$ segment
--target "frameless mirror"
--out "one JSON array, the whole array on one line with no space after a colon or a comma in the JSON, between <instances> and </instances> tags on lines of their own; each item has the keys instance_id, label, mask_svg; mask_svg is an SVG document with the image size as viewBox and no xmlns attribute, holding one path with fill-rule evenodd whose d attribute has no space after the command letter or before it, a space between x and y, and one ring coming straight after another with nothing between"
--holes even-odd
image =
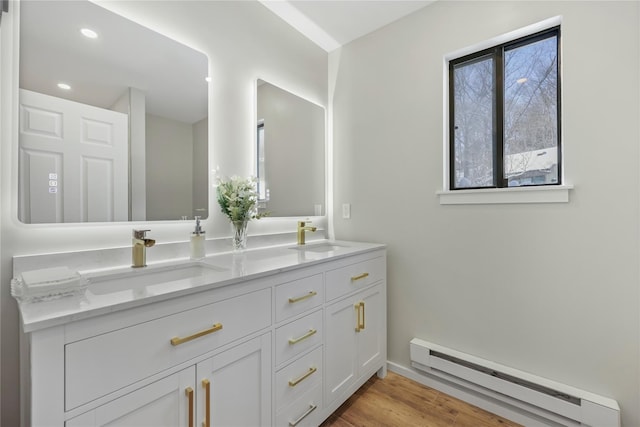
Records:
<instances>
[{"instance_id":1,"label":"frameless mirror","mask_svg":"<svg viewBox=\"0 0 640 427\"><path fill-rule=\"evenodd\" d=\"M20 2L19 211L20 221L32 223L174 220L208 216L208 82L208 59L204 54L127 19L89 1L35 0Z\"/></svg>"},{"instance_id":2,"label":"frameless mirror","mask_svg":"<svg viewBox=\"0 0 640 427\"><path fill-rule=\"evenodd\" d=\"M269 212L269 216L319 216L325 214L325 111L323 107L262 80L257 80L256 168L261 209Z\"/></svg>"}]
</instances>

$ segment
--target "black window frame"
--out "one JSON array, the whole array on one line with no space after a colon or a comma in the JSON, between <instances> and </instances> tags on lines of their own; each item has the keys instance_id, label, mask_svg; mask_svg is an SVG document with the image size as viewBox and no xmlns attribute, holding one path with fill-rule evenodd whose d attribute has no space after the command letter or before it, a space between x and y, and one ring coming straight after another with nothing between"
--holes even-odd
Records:
<instances>
[{"instance_id":1,"label":"black window frame","mask_svg":"<svg viewBox=\"0 0 640 427\"><path fill-rule=\"evenodd\" d=\"M559 25L550 28L507 42L490 47L449 61L449 185L449 190L462 190L508 188L519 188L514 186L509 187L507 179L504 175L504 69L504 57L506 51L520 47L556 36L557 59L556 63L557 81L556 93L557 117L557 182L538 184L526 184L519 187L530 187L557 186L562 185L561 96L561 29ZM457 65L473 63L488 57L492 58L494 67L493 118L492 117L493 133L492 143L493 177L494 185L479 187L456 187L455 172L455 120L454 70Z\"/></svg>"}]
</instances>

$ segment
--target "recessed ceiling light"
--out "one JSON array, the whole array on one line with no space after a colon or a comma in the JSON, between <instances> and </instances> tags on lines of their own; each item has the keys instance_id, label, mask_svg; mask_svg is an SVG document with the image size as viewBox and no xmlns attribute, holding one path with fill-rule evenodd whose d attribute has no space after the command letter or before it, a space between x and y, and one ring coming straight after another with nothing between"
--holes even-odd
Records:
<instances>
[{"instance_id":1,"label":"recessed ceiling light","mask_svg":"<svg viewBox=\"0 0 640 427\"><path fill-rule=\"evenodd\" d=\"M89 38L94 39L98 37L98 34L94 31L90 29L86 28L84 28L79 31L86 37Z\"/></svg>"},{"instance_id":2,"label":"recessed ceiling light","mask_svg":"<svg viewBox=\"0 0 640 427\"><path fill-rule=\"evenodd\" d=\"M522 78L521 78L516 81L518 84L522 84L528 81L528 78L524 77Z\"/></svg>"},{"instance_id":3,"label":"recessed ceiling light","mask_svg":"<svg viewBox=\"0 0 640 427\"><path fill-rule=\"evenodd\" d=\"M71 86L65 83L59 83L57 84L58 88L65 90L70 90L71 88Z\"/></svg>"},{"instance_id":4,"label":"recessed ceiling light","mask_svg":"<svg viewBox=\"0 0 640 427\"><path fill-rule=\"evenodd\" d=\"M211 82L211 77L205 77L206 82Z\"/></svg>"}]
</instances>

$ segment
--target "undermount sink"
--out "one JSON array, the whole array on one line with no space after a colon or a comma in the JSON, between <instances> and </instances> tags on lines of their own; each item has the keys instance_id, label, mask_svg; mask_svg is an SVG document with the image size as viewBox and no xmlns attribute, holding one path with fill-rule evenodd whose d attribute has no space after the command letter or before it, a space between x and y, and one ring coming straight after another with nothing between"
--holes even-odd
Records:
<instances>
[{"instance_id":1,"label":"undermount sink","mask_svg":"<svg viewBox=\"0 0 640 427\"><path fill-rule=\"evenodd\" d=\"M295 250L307 252L323 253L327 252L331 252L345 247L345 246L339 244L328 242L324 242L317 244L311 244L301 245L290 248Z\"/></svg>"},{"instance_id":2,"label":"undermount sink","mask_svg":"<svg viewBox=\"0 0 640 427\"><path fill-rule=\"evenodd\" d=\"M99 273L87 275L89 282L89 290L96 295L100 295L129 290L135 291L152 290L158 291L169 283L185 279L190 279L202 277L226 271L227 269L199 262L189 262L184 264L156 267L150 266L137 269L120 269L115 272Z\"/></svg>"}]
</instances>

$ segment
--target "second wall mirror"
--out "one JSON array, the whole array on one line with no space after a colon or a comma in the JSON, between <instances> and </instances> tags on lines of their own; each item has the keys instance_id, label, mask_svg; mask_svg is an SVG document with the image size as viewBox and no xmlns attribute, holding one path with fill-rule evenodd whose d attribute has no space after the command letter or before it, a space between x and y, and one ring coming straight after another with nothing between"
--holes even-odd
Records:
<instances>
[{"instance_id":1,"label":"second wall mirror","mask_svg":"<svg viewBox=\"0 0 640 427\"><path fill-rule=\"evenodd\" d=\"M326 214L325 173L326 164L325 151L325 111L323 107L263 80L257 80L257 97L256 154L256 167L261 209L268 211L271 216L281 217L302 216L321 216Z\"/></svg>"}]
</instances>

